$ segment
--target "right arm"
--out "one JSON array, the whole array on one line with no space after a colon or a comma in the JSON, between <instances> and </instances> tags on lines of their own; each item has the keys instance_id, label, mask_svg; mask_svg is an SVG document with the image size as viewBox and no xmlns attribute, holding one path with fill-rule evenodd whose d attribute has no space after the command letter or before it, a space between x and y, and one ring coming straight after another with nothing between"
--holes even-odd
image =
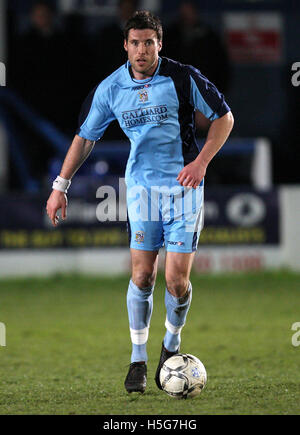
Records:
<instances>
[{"instance_id":1,"label":"right arm","mask_svg":"<svg viewBox=\"0 0 300 435\"><path fill-rule=\"evenodd\" d=\"M80 126L78 132L75 136L66 156L59 176L64 179L54 184L54 189L49 198L47 204L47 213L53 225L57 227L58 221L57 211L61 208L61 215L64 220L66 217L67 199L66 192L68 185L68 180L71 180L74 175L86 159L92 150L95 142L101 138L106 128L116 118L110 107L108 88L107 83L102 83L90 93L83 104L80 116ZM61 188L64 191L56 190L55 187ZM58 183L62 183L61 187ZM84 139L86 137L91 139Z\"/></svg>"},{"instance_id":2,"label":"right arm","mask_svg":"<svg viewBox=\"0 0 300 435\"><path fill-rule=\"evenodd\" d=\"M88 140L81 137L76 134L66 156L59 176L67 180L71 180L74 175L89 155L94 147L95 141ZM46 206L47 213L53 225L53 226L57 226L59 218L57 215L57 211L61 208L62 219L66 219L67 198L66 194L58 190L53 189L53 190L47 202L47 208Z\"/></svg>"},{"instance_id":3,"label":"right arm","mask_svg":"<svg viewBox=\"0 0 300 435\"><path fill-rule=\"evenodd\" d=\"M95 141L88 140L81 137L76 134L68 151L63 164L60 175L61 177L66 179L71 180L74 175L89 155L94 147Z\"/></svg>"}]
</instances>

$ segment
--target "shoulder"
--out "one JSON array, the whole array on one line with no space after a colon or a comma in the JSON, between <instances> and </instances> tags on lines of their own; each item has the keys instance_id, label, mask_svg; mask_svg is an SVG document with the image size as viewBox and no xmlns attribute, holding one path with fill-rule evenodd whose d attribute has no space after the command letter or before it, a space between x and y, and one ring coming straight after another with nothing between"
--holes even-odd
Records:
<instances>
[{"instance_id":1,"label":"shoulder","mask_svg":"<svg viewBox=\"0 0 300 435\"><path fill-rule=\"evenodd\" d=\"M190 80L190 77L200 79L204 81L208 79L197 69L193 65L183 64L180 62L163 56L159 73L162 75L168 75L174 77L178 77L181 79Z\"/></svg>"},{"instance_id":2,"label":"shoulder","mask_svg":"<svg viewBox=\"0 0 300 435\"><path fill-rule=\"evenodd\" d=\"M187 65L185 65L179 62L172 59L166 57L162 57L161 64L159 72L160 75L164 75L169 76L167 75L174 76L179 75L183 77L183 76L187 75Z\"/></svg>"},{"instance_id":3,"label":"shoulder","mask_svg":"<svg viewBox=\"0 0 300 435\"><path fill-rule=\"evenodd\" d=\"M124 78L126 73L126 64L124 64L103 80L96 85L90 92L86 98L85 103L89 105L93 104L97 107L104 107L109 108L113 102L115 97L118 90L121 86L122 82L124 82Z\"/></svg>"},{"instance_id":4,"label":"shoulder","mask_svg":"<svg viewBox=\"0 0 300 435\"><path fill-rule=\"evenodd\" d=\"M198 69L191 65L183 64L177 61L164 57L162 59L161 66L159 74L161 75L170 77L173 80L177 90L178 91L182 92L189 98L191 90L196 83L199 90L204 90L208 87L210 82L208 80Z\"/></svg>"},{"instance_id":5,"label":"shoulder","mask_svg":"<svg viewBox=\"0 0 300 435\"><path fill-rule=\"evenodd\" d=\"M96 85L89 93L85 99L83 105L83 107L89 110L92 104L101 107L105 106L109 107L113 92L115 86L118 86L118 84L122 79L124 72L125 65L123 65Z\"/></svg>"}]
</instances>

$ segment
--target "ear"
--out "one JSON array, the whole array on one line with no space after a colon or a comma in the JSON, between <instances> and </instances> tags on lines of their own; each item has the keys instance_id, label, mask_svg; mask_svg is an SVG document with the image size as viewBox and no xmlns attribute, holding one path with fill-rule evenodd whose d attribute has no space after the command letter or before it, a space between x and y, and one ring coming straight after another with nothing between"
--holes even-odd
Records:
<instances>
[{"instance_id":1,"label":"ear","mask_svg":"<svg viewBox=\"0 0 300 435\"><path fill-rule=\"evenodd\" d=\"M162 41L159 41L158 44L158 52L160 52L162 48Z\"/></svg>"},{"instance_id":2,"label":"ear","mask_svg":"<svg viewBox=\"0 0 300 435\"><path fill-rule=\"evenodd\" d=\"M124 47L125 51L128 51L127 45L127 41L128 40L124 39Z\"/></svg>"}]
</instances>

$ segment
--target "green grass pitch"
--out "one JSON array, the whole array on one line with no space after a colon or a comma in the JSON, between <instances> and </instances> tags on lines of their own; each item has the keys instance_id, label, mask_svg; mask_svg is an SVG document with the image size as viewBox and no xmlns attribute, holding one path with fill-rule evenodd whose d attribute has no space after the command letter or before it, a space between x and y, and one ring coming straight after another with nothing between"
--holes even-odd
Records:
<instances>
[{"instance_id":1,"label":"green grass pitch","mask_svg":"<svg viewBox=\"0 0 300 435\"><path fill-rule=\"evenodd\" d=\"M127 394L123 384L128 368L131 350L126 305L126 295L129 277L101 278L82 276L64 276L0 281L0 321L6 325L6 347L0 347L0 414L109 414L136 415L145 414L158 415L245 414L300 414L300 347L292 346L292 324L300 321L300 275L285 271L278 272L207 276L192 276L193 298L186 325L183 329L181 351L193 354L201 359L207 369L208 383L199 397L185 401L173 399L157 389L153 380L165 330L164 283L162 275L158 277L154 295L154 307L148 344L148 384L145 394Z\"/></svg>"}]
</instances>

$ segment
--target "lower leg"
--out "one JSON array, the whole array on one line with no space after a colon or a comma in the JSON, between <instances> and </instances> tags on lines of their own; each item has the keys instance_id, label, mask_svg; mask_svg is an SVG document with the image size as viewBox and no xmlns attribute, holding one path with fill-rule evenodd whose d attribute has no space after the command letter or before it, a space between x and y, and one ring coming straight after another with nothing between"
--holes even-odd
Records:
<instances>
[{"instance_id":1,"label":"lower leg","mask_svg":"<svg viewBox=\"0 0 300 435\"><path fill-rule=\"evenodd\" d=\"M179 348L181 340L181 330L185 324L188 311L189 310L192 298L192 286L189 280L190 273L194 257L194 253L183 253L167 252L165 270L166 280L165 304L167 313L165 325L166 327L166 333L164 339L164 347L170 352L176 352Z\"/></svg>"},{"instance_id":2,"label":"lower leg","mask_svg":"<svg viewBox=\"0 0 300 435\"><path fill-rule=\"evenodd\" d=\"M153 306L153 292L157 270L157 252L137 250L131 249L132 269L132 278L130 281L127 294L127 305L132 346L131 362L147 362L148 358L146 349Z\"/></svg>"},{"instance_id":3,"label":"lower leg","mask_svg":"<svg viewBox=\"0 0 300 435\"><path fill-rule=\"evenodd\" d=\"M131 362L137 362L142 361L147 362L148 358L146 348L153 305L153 290L154 286L150 286L145 288L138 288L131 279L129 285L127 295L127 305L131 340L132 344Z\"/></svg>"},{"instance_id":4,"label":"lower leg","mask_svg":"<svg viewBox=\"0 0 300 435\"><path fill-rule=\"evenodd\" d=\"M167 313L165 322L166 332L163 343L165 348L170 352L175 352L179 350L181 339L181 330L185 324L188 311L189 310L192 298L192 286L189 281L186 291L184 295L179 297L173 296L166 287L165 296L165 304Z\"/></svg>"}]
</instances>

